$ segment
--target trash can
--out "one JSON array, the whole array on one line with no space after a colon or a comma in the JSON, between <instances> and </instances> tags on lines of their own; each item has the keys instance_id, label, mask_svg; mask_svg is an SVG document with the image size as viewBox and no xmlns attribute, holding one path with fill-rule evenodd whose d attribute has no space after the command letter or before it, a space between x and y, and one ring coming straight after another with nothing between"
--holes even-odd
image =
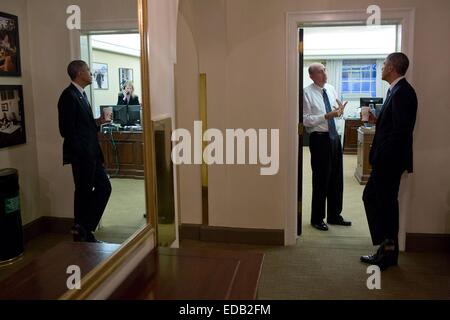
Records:
<instances>
[{"instance_id":1,"label":"trash can","mask_svg":"<svg viewBox=\"0 0 450 320\"><path fill-rule=\"evenodd\" d=\"M24 250L23 245L22 224L20 208L19 186L18 173L16 169L2 169L0 172L0 265L8 264L13 262L18 258L22 256Z\"/></svg>"}]
</instances>

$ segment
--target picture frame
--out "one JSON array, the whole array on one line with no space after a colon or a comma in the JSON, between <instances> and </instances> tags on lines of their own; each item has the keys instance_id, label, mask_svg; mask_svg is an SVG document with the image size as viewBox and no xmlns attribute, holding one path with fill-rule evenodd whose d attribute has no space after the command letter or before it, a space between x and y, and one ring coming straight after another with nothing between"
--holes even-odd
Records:
<instances>
[{"instance_id":1,"label":"picture frame","mask_svg":"<svg viewBox=\"0 0 450 320\"><path fill-rule=\"evenodd\" d=\"M133 81L133 69L131 68L119 68L119 91L122 91L123 89L124 84L128 81Z\"/></svg>"},{"instance_id":2,"label":"picture frame","mask_svg":"<svg viewBox=\"0 0 450 320\"><path fill-rule=\"evenodd\" d=\"M26 134L25 119L23 95L23 89L21 85L0 85L0 103L1 107L0 122L0 148L5 148L26 143Z\"/></svg>"},{"instance_id":3,"label":"picture frame","mask_svg":"<svg viewBox=\"0 0 450 320\"><path fill-rule=\"evenodd\" d=\"M2 12L0 12L0 76L10 76L14 77L21 76L21 63L20 54L19 35L18 18L17 16Z\"/></svg>"},{"instance_id":4,"label":"picture frame","mask_svg":"<svg viewBox=\"0 0 450 320\"><path fill-rule=\"evenodd\" d=\"M95 62L93 63L92 64L92 68L91 72L93 77L93 88L96 90L107 90L109 89L109 85L108 64L104 63L101 63Z\"/></svg>"}]
</instances>

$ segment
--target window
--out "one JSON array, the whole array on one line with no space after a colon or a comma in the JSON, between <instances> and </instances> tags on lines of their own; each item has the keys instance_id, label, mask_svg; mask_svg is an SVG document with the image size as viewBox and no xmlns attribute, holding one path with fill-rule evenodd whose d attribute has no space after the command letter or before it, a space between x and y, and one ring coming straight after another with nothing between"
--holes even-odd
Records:
<instances>
[{"instance_id":1,"label":"window","mask_svg":"<svg viewBox=\"0 0 450 320\"><path fill-rule=\"evenodd\" d=\"M372 97L376 97L376 86L377 66L375 60L365 61L359 60L344 60L342 70L342 94L348 94L369 95Z\"/></svg>"}]
</instances>

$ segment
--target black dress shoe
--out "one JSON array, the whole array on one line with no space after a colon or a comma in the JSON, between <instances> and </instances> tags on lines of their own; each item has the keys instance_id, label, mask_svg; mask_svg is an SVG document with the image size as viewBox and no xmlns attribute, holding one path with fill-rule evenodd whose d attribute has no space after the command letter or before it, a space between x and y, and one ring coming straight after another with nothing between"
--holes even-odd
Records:
<instances>
[{"instance_id":1,"label":"black dress shoe","mask_svg":"<svg viewBox=\"0 0 450 320\"><path fill-rule=\"evenodd\" d=\"M104 243L104 242L99 240L95 238L94 234L91 232L89 232L87 236L86 242L95 243Z\"/></svg>"},{"instance_id":2,"label":"black dress shoe","mask_svg":"<svg viewBox=\"0 0 450 320\"><path fill-rule=\"evenodd\" d=\"M328 219L327 222L328 224L333 225L350 226L352 225L351 221L347 221L341 216L340 216L336 219Z\"/></svg>"},{"instance_id":3,"label":"black dress shoe","mask_svg":"<svg viewBox=\"0 0 450 320\"><path fill-rule=\"evenodd\" d=\"M318 223L311 223L312 226L317 229L323 231L328 231L328 227L326 223L322 221Z\"/></svg>"},{"instance_id":4,"label":"black dress shoe","mask_svg":"<svg viewBox=\"0 0 450 320\"><path fill-rule=\"evenodd\" d=\"M71 232L73 236L73 241L76 242L86 242L87 240L87 233L85 229L80 225L76 224L71 228Z\"/></svg>"},{"instance_id":5,"label":"black dress shoe","mask_svg":"<svg viewBox=\"0 0 450 320\"><path fill-rule=\"evenodd\" d=\"M381 271L385 270L389 267L398 265L398 252L395 250L388 250L382 251L378 250L377 254L371 255L361 256L360 260L362 262L370 264L379 266Z\"/></svg>"}]
</instances>

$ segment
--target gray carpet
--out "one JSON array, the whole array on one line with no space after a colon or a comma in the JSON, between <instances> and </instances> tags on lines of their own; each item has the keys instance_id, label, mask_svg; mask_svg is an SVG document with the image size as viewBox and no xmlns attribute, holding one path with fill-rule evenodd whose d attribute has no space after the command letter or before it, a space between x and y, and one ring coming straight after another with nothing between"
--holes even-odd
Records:
<instances>
[{"instance_id":1,"label":"gray carpet","mask_svg":"<svg viewBox=\"0 0 450 320\"><path fill-rule=\"evenodd\" d=\"M399 266L390 268L381 274L381 290L369 290L366 285L368 277L367 266L359 261L360 255L373 253L376 249L372 246L361 197L364 186L359 185L353 176L356 165L356 155L344 156L344 203L343 216L353 222L352 227L331 226L328 232L318 231L310 226L311 176L309 151L306 147L304 151L303 218L303 234L298 240L296 246L284 247L269 247L206 243L195 241L181 241L181 247L203 247L223 249L259 251L265 254L258 292L258 299L284 300L341 299L349 300L370 299L450 299L450 254L416 253L400 253Z\"/></svg>"},{"instance_id":2,"label":"gray carpet","mask_svg":"<svg viewBox=\"0 0 450 320\"><path fill-rule=\"evenodd\" d=\"M112 192L111 196L100 223L99 228L95 234L97 238L105 242L121 244L147 223L144 217L146 211L145 206L145 189L144 180L126 179L111 179L112 188Z\"/></svg>"}]
</instances>

